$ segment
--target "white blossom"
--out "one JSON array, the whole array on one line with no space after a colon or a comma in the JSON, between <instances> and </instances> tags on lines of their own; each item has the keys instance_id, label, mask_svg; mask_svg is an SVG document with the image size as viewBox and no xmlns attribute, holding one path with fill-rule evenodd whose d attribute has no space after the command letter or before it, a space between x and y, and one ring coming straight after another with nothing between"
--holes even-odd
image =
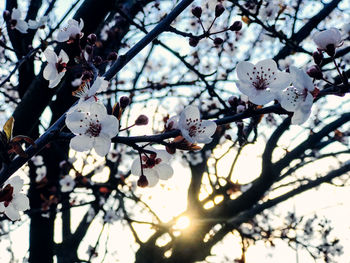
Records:
<instances>
[{"instance_id":1,"label":"white blossom","mask_svg":"<svg viewBox=\"0 0 350 263\"><path fill-rule=\"evenodd\" d=\"M200 113L198 108L194 106L187 106L180 115L179 121L178 123L178 127L181 131L182 135L188 142L193 143L210 143L212 140L211 136L215 133L217 126L214 121L206 120L200 120Z\"/></svg>"},{"instance_id":2,"label":"white blossom","mask_svg":"<svg viewBox=\"0 0 350 263\"><path fill-rule=\"evenodd\" d=\"M16 8L14 8L12 9L11 20L11 26L16 29L22 33L27 33L28 28L28 24L22 18L22 14L20 10Z\"/></svg>"},{"instance_id":3,"label":"white blossom","mask_svg":"<svg viewBox=\"0 0 350 263\"><path fill-rule=\"evenodd\" d=\"M292 65L290 68L290 72L292 79L292 86L288 87L282 92L281 97L280 103L282 107L286 110L294 113L292 119L292 124L297 124L299 125L305 122L309 117L311 112L311 108L313 103L313 96L311 93L314 89L314 85L311 78L302 70L298 69Z\"/></svg>"},{"instance_id":4,"label":"white blossom","mask_svg":"<svg viewBox=\"0 0 350 263\"><path fill-rule=\"evenodd\" d=\"M167 180L171 178L173 174L173 168L168 164L172 156L164 150L157 150L150 146L145 147L145 149L154 152L154 154L144 153L141 158L142 160L142 165L139 158L136 158L133 162L131 168L131 173L136 176L140 176L143 174L147 179L149 187L153 187L158 183L159 179L163 180Z\"/></svg>"},{"instance_id":5,"label":"white blossom","mask_svg":"<svg viewBox=\"0 0 350 263\"><path fill-rule=\"evenodd\" d=\"M84 102L79 104L79 107L75 108L74 110L67 113L66 122L67 127L71 130L72 133L76 135L70 142L70 146L72 149L80 152L89 150L94 148L97 154L104 157L108 152L111 144L111 139L119 132L119 123L116 117L108 114L106 108L101 104L97 102Z\"/></svg>"},{"instance_id":6,"label":"white blossom","mask_svg":"<svg viewBox=\"0 0 350 263\"><path fill-rule=\"evenodd\" d=\"M40 182L46 175L47 174L47 170L46 166L42 166L36 169L36 173L37 175L35 180L36 182Z\"/></svg>"},{"instance_id":7,"label":"white blossom","mask_svg":"<svg viewBox=\"0 0 350 263\"><path fill-rule=\"evenodd\" d=\"M342 45L342 38L341 34L339 30L335 28L333 28L326 30L317 32L314 34L312 38L315 43L319 49L324 51L328 49L326 48L331 45L335 48L336 48Z\"/></svg>"},{"instance_id":8,"label":"white blossom","mask_svg":"<svg viewBox=\"0 0 350 263\"><path fill-rule=\"evenodd\" d=\"M113 149L110 151L109 152L107 156L107 159L112 162L116 162L117 161L119 156L119 152L117 150Z\"/></svg>"},{"instance_id":9,"label":"white blossom","mask_svg":"<svg viewBox=\"0 0 350 263\"><path fill-rule=\"evenodd\" d=\"M63 177L59 182L61 187L61 191L64 192L70 192L74 189L75 183L74 179L69 175L67 175Z\"/></svg>"},{"instance_id":10,"label":"white blossom","mask_svg":"<svg viewBox=\"0 0 350 263\"><path fill-rule=\"evenodd\" d=\"M69 58L67 54L66 54L64 50L61 50L59 56L57 57L56 53L51 49L50 48L46 48L44 52L44 54L48 63L47 64L44 69L43 75L46 80L49 80L49 88L53 88L59 84L64 75L66 70L66 66L69 60Z\"/></svg>"},{"instance_id":11,"label":"white blossom","mask_svg":"<svg viewBox=\"0 0 350 263\"><path fill-rule=\"evenodd\" d=\"M15 176L7 180L4 184L5 188L4 186L1 191L0 212L4 213L10 220L15 221L20 219L20 215L19 211L24 211L30 208L29 205L29 200L27 196L21 192L23 185L24 181L19 176Z\"/></svg>"},{"instance_id":12,"label":"white blossom","mask_svg":"<svg viewBox=\"0 0 350 263\"><path fill-rule=\"evenodd\" d=\"M40 20L29 20L28 23L29 28L31 29L44 28L44 27L48 20L48 16L43 16L38 19Z\"/></svg>"},{"instance_id":13,"label":"white blossom","mask_svg":"<svg viewBox=\"0 0 350 263\"><path fill-rule=\"evenodd\" d=\"M261 18L261 20L274 20L280 10L280 7L278 2L269 0L266 4L261 7L259 11L259 15Z\"/></svg>"},{"instance_id":14,"label":"white blossom","mask_svg":"<svg viewBox=\"0 0 350 263\"><path fill-rule=\"evenodd\" d=\"M67 27L62 28L58 33L56 39L59 42L64 42L69 41L67 42L72 42L76 39L79 38L79 39L83 37L83 33L80 31L83 29L84 25L84 23L82 19L80 19L80 23L79 24L77 20L71 19L68 22L68 23Z\"/></svg>"},{"instance_id":15,"label":"white blossom","mask_svg":"<svg viewBox=\"0 0 350 263\"><path fill-rule=\"evenodd\" d=\"M277 94L287 87L290 83L290 77L288 73L282 72L278 70L276 62L271 59L266 59L259 62L255 65L249 62L245 61L239 62L236 69L237 71L237 75L239 80L236 84L238 88L244 95L248 96L249 100L254 103L258 105L262 105L267 103L277 98Z\"/></svg>"},{"instance_id":16,"label":"white blossom","mask_svg":"<svg viewBox=\"0 0 350 263\"><path fill-rule=\"evenodd\" d=\"M104 91L106 90L109 84L109 82L102 77L97 77L92 86L90 86L90 82L86 82L76 91L75 91L73 95L79 98L80 98L79 102L88 101L88 100L91 101L95 100L96 102L96 98L94 97L97 92Z\"/></svg>"},{"instance_id":17,"label":"white blossom","mask_svg":"<svg viewBox=\"0 0 350 263\"><path fill-rule=\"evenodd\" d=\"M119 217L114 210L110 210L106 211L106 212L103 219L105 223L112 223L117 220L119 219Z\"/></svg>"},{"instance_id":18,"label":"white blossom","mask_svg":"<svg viewBox=\"0 0 350 263\"><path fill-rule=\"evenodd\" d=\"M35 155L37 156L33 156L31 159L31 160L35 166L40 166L44 164L43 159L44 158L40 155Z\"/></svg>"}]
</instances>

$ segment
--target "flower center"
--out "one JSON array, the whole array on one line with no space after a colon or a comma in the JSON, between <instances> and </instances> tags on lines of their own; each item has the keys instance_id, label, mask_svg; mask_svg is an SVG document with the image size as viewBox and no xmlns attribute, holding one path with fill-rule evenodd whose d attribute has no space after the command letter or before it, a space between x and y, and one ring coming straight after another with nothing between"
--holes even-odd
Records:
<instances>
[{"instance_id":1,"label":"flower center","mask_svg":"<svg viewBox=\"0 0 350 263\"><path fill-rule=\"evenodd\" d=\"M67 65L66 63L62 63L62 59L61 58L58 62L57 64L56 62L56 68L58 72L59 73L65 71Z\"/></svg>"},{"instance_id":2,"label":"flower center","mask_svg":"<svg viewBox=\"0 0 350 263\"><path fill-rule=\"evenodd\" d=\"M257 69L257 67L254 67L252 72L247 74L252 82L252 85L258 90L266 90L270 84L271 79L272 81L276 80L276 76L274 71L271 70L271 68L267 68L260 67L260 69Z\"/></svg>"},{"instance_id":3,"label":"flower center","mask_svg":"<svg viewBox=\"0 0 350 263\"><path fill-rule=\"evenodd\" d=\"M13 199L13 187L9 184L1 190L0 191L0 202L4 202L4 206L7 207Z\"/></svg>"},{"instance_id":4,"label":"flower center","mask_svg":"<svg viewBox=\"0 0 350 263\"><path fill-rule=\"evenodd\" d=\"M100 123L96 122L90 122L89 124L89 128L87 129L86 134L91 136L94 137L98 137L102 129L102 127Z\"/></svg>"},{"instance_id":5,"label":"flower center","mask_svg":"<svg viewBox=\"0 0 350 263\"><path fill-rule=\"evenodd\" d=\"M149 156L142 156L142 160L143 164L142 163L142 168L152 168L156 165L162 162L161 158L155 158L157 157L156 154L152 154Z\"/></svg>"},{"instance_id":6,"label":"flower center","mask_svg":"<svg viewBox=\"0 0 350 263\"><path fill-rule=\"evenodd\" d=\"M186 123L188 127L189 136L192 137L194 137L201 133L204 133L205 131L205 127L202 127L202 120L196 119L192 120L192 118L188 118L187 120L186 118Z\"/></svg>"},{"instance_id":7,"label":"flower center","mask_svg":"<svg viewBox=\"0 0 350 263\"><path fill-rule=\"evenodd\" d=\"M252 81L254 82L252 83L254 87L258 90L266 90L268 86L268 84L267 80L262 77L258 76L256 76L256 81Z\"/></svg>"}]
</instances>

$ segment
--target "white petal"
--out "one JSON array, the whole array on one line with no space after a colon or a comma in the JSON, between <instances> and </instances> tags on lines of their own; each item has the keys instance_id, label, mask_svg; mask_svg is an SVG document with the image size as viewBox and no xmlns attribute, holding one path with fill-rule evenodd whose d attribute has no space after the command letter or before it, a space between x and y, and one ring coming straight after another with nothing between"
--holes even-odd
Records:
<instances>
[{"instance_id":1,"label":"white petal","mask_svg":"<svg viewBox=\"0 0 350 263\"><path fill-rule=\"evenodd\" d=\"M68 55L66 53L62 48L59 54L59 57L62 61L62 63L68 63L69 59Z\"/></svg>"},{"instance_id":2,"label":"white petal","mask_svg":"<svg viewBox=\"0 0 350 263\"><path fill-rule=\"evenodd\" d=\"M287 87L291 84L291 81L290 74L285 72L277 72L274 80L270 82L269 88L274 92L279 90L280 91L284 90Z\"/></svg>"},{"instance_id":3,"label":"white petal","mask_svg":"<svg viewBox=\"0 0 350 263\"><path fill-rule=\"evenodd\" d=\"M283 92L281 96L281 100L280 103L282 107L283 108L288 111L293 112L294 112L302 101L303 100L302 96L297 94L298 91L295 87L291 86L286 89Z\"/></svg>"},{"instance_id":4,"label":"white petal","mask_svg":"<svg viewBox=\"0 0 350 263\"><path fill-rule=\"evenodd\" d=\"M255 104L259 105L263 105L268 103L274 100L275 96L273 93L266 90L253 90L255 94L248 96L250 101L254 103Z\"/></svg>"},{"instance_id":5,"label":"white petal","mask_svg":"<svg viewBox=\"0 0 350 263\"><path fill-rule=\"evenodd\" d=\"M88 94L88 96L92 96L96 94L97 92L107 90L109 83L109 82L102 77L97 77L94 83L93 84L90 88Z\"/></svg>"},{"instance_id":6,"label":"white petal","mask_svg":"<svg viewBox=\"0 0 350 263\"><path fill-rule=\"evenodd\" d=\"M15 221L20 219L20 215L18 211L13 207L11 203L5 208L5 213L8 218L13 221Z\"/></svg>"},{"instance_id":7,"label":"white petal","mask_svg":"<svg viewBox=\"0 0 350 263\"><path fill-rule=\"evenodd\" d=\"M99 118L104 117L107 113L107 111L104 105L100 103L96 102L92 102L94 103L90 103L90 109L91 115L98 115Z\"/></svg>"},{"instance_id":8,"label":"white petal","mask_svg":"<svg viewBox=\"0 0 350 263\"><path fill-rule=\"evenodd\" d=\"M15 195L13 200L12 201L14 208L19 211L24 211L29 209L30 208L29 203L29 199L25 194L19 193Z\"/></svg>"},{"instance_id":9,"label":"white petal","mask_svg":"<svg viewBox=\"0 0 350 263\"><path fill-rule=\"evenodd\" d=\"M163 180L167 180L172 177L173 173L174 173L173 168L169 165L163 162L157 165L156 166L156 170L157 168L159 178Z\"/></svg>"},{"instance_id":10,"label":"white petal","mask_svg":"<svg viewBox=\"0 0 350 263\"><path fill-rule=\"evenodd\" d=\"M22 178L20 176L16 175L17 176L14 176L7 180L4 185L10 184L13 188L13 194L15 194L19 193L22 189L24 182Z\"/></svg>"},{"instance_id":11,"label":"white petal","mask_svg":"<svg viewBox=\"0 0 350 263\"><path fill-rule=\"evenodd\" d=\"M28 27L31 29L37 29L39 27L39 23L37 21L33 20L29 20L28 23Z\"/></svg>"},{"instance_id":12,"label":"white petal","mask_svg":"<svg viewBox=\"0 0 350 263\"><path fill-rule=\"evenodd\" d=\"M60 30L57 35L56 38L57 41L60 42L65 42L69 40L69 35L66 31Z\"/></svg>"},{"instance_id":13,"label":"white petal","mask_svg":"<svg viewBox=\"0 0 350 263\"><path fill-rule=\"evenodd\" d=\"M154 169L144 169L144 175L146 176L148 183L148 187L153 187L158 183L159 179L157 171Z\"/></svg>"},{"instance_id":14,"label":"white petal","mask_svg":"<svg viewBox=\"0 0 350 263\"><path fill-rule=\"evenodd\" d=\"M55 80L59 76L56 66L54 64L48 63L45 67L43 73L43 77L47 80Z\"/></svg>"},{"instance_id":15,"label":"white petal","mask_svg":"<svg viewBox=\"0 0 350 263\"><path fill-rule=\"evenodd\" d=\"M100 136L96 137L95 138L94 142L94 146L93 146L97 154L103 157L104 156L109 152L111 144L111 139L106 136L103 136L101 133Z\"/></svg>"},{"instance_id":16,"label":"white petal","mask_svg":"<svg viewBox=\"0 0 350 263\"><path fill-rule=\"evenodd\" d=\"M15 28L21 32L22 33L27 33L28 27L28 26L27 22L26 22L22 20L17 20L17 22Z\"/></svg>"},{"instance_id":17,"label":"white petal","mask_svg":"<svg viewBox=\"0 0 350 263\"><path fill-rule=\"evenodd\" d=\"M251 82L250 77L248 74L251 74L253 71L254 65L251 63L246 61L242 61L238 63L236 69L237 77L238 77L240 81L247 82Z\"/></svg>"},{"instance_id":18,"label":"white petal","mask_svg":"<svg viewBox=\"0 0 350 263\"><path fill-rule=\"evenodd\" d=\"M157 154L157 158L159 158L163 161L161 162L169 162L169 161L171 158L172 157L167 151L163 150L157 150L152 147L156 153Z\"/></svg>"},{"instance_id":19,"label":"white petal","mask_svg":"<svg viewBox=\"0 0 350 263\"><path fill-rule=\"evenodd\" d=\"M131 173L136 176L141 176L141 165L139 157L138 157L135 159L134 160L131 166Z\"/></svg>"},{"instance_id":20,"label":"white petal","mask_svg":"<svg viewBox=\"0 0 350 263\"><path fill-rule=\"evenodd\" d=\"M4 202L0 202L0 213L3 213L5 210Z\"/></svg>"},{"instance_id":21,"label":"white petal","mask_svg":"<svg viewBox=\"0 0 350 263\"><path fill-rule=\"evenodd\" d=\"M49 88L53 88L57 86L60 82L62 78L63 77L65 72L62 72L58 74L57 78L53 79L54 80L50 80L49 84Z\"/></svg>"},{"instance_id":22,"label":"white petal","mask_svg":"<svg viewBox=\"0 0 350 263\"><path fill-rule=\"evenodd\" d=\"M181 114L183 117L183 119L189 119L191 118L193 120L198 119L198 120L200 119L200 115L198 107L193 106L189 105L191 106L187 106Z\"/></svg>"},{"instance_id":23,"label":"white petal","mask_svg":"<svg viewBox=\"0 0 350 263\"><path fill-rule=\"evenodd\" d=\"M82 30L84 26L84 23L83 19L80 18L80 22L78 27L79 27L80 30Z\"/></svg>"},{"instance_id":24,"label":"white petal","mask_svg":"<svg viewBox=\"0 0 350 263\"><path fill-rule=\"evenodd\" d=\"M72 133L77 134L85 133L88 127L86 123L87 122L84 122L86 115L86 113L74 111L66 115L67 116L65 122L67 127L69 128Z\"/></svg>"},{"instance_id":25,"label":"white petal","mask_svg":"<svg viewBox=\"0 0 350 263\"><path fill-rule=\"evenodd\" d=\"M50 48L46 48L44 52L45 57L48 63L56 64L58 61L58 59L56 53Z\"/></svg>"},{"instance_id":26,"label":"white petal","mask_svg":"<svg viewBox=\"0 0 350 263\"><path fill-rule=\"evenodd\" d=\"M106 115L108 116L104 116L100 121L100 122L102 126L102 130L101 132L105 133L110 138L112 138L117 135L117 134L119 130L119 122L117 118L115 116L111 115Z\"/></svg>"},{"instance_id":27,"label":"white petal","mask_svg":"<svg viewBox=\"0 0 350 263\"><path fill-rule=\"evenodd\" d=\"M94 138L84 135L79 135L74 137L73 137L70 142L70 147L74 150L80 152L86 151L91 149L93 146Z\"/></svg>"},{"instance_id":28,"label":"white petal","mask_svg":"<svg viewBox=\"0 0 350 263\"><path fill-rule=\"evenodd\" d=\"M15 20L19 20L20 19L22 15L21 16L21 11L19 9L15 8L12 9L11 19Z\"/></svg>"}]
</instances>

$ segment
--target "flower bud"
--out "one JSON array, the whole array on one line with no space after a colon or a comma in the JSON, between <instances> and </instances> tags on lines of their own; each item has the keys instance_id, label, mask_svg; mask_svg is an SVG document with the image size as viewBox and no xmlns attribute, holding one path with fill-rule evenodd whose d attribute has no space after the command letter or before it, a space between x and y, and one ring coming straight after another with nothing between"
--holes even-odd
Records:
<instances>
[{"instance_id":1,"label":"flower bud","mask_svg":"<svg viewBox=\"0 0 350 263\"><path fill-rule=\"evenodd\" d=\"M222 15L222 14L225 10L224 6L220 3L216 5L215 10L215 17L218 17Z\"/></svg>"},{"instance_id":2,"label":"flower bud","mask_svg":"<svg viewBox=\"0 0 350 263\"><path fill-rule=\"evenodd\" d=\"M192 9L192 13L195 17L200 18L202 14L202 8L199 6L197 6Z\"/></svg>"},{"instance_id":3,"label":"flower bud","mask_svg":"<svg viewBox=\"0 0 350 263\"><path fill-rule=\"evenodd\" d=\"M92 33L93 34L89 34L87 38L87 42L91 45L93 45L91 46L95 45L97 39L96 35Z\"/></svg>"},{"instance_id":4,"label":"flower bud","mask_svg":"<svg viewBox=\"0 0 350 263\"><path fill-rule=\"evenodd\" d=\"M103 60L102 59L100 56L96 56L96 58L95 56L93 60L94 64L98 65L102 63Z\"/></svg>"},{"instance_id":5,"label":"flower bud","mask_svg":"<svg viewBox=\"0 0 350 263\"><path fill-rule=\"evenodd\" d=\"M176 150L176 147L172 145L168 145L170 146L166 146L166 151L170 154L175 154Z\"/></svg>"},{"instance_id":6,"label":"flower bud","mask_svg":"<svg viewBox=\"0 0 350 263\"><path fill-rule=\"evenodd\" d=\"M320 65L322 63L323 57L323 53L319 51L315 51L313 54L313 58L315 63L318 65Z\"/></svg>"},{"instance_id":7,"label":"flower bud","mask_svg":"<svg viewBox=\"0 0 350 263\"><path fill-rule=\"evenodd\" d=\"M110 52L108 56L107 55L107 60L111 61L115 61L116 60L118 56L116 52Z\"/></svg>"},{"instance_id":8,"label":"flower bud","mask_svg":"<svg viewBox=\"0 0 350 263\"><path fill-rule=\"evenodd\" d=\"M223 39L222 39L218 37L213 40L215 46L219 46L220 45L224 42Z\"/></svg>"},{"instance_id":9,"label":"flower bud","mask_svg":"<svg viewBox=\"0 0 350 263\"><path fill-rule=\"evenodd\" d=\"M83 81L88 80L89 81L93 78L93 74L89 71L84 71L82 75L82 79Z\"/></svg>"},{"instance_id":10,"label":"flower bud","mask_svg":"<svg viewBox=\"0 0 350 263\"><path fill-rule=\"evenodd\" d=\"M241 113L245 111L245 106L243 105L238 105L237 108L237 113Z\"/></svg>"},{"instance_id":11,"label":"flower bud","mask_svg":"<svg viewBox=\"0 0 350 263\"><path fill-rule=\"evenodd\" d=\"M137 185L140 187L147 187L148 185L149 184L147 179L145 175L141 175L137 182Z\"/></svg>"},{"instance_id":12,"label":"flower bud","mask_svg":"<svg viewBox=\"0 0 350 263\"><path fill-rule=\"evenodd\" d=\"M5 21L9 21L11 19L11 15L9 11L7 10L6 9L3 13L3 17Z\"/></svg>"},{"instance_id":13,"label":"flower bud","mask_svg":"<svg viewBox=\"0 0 350 263\"><path fill-rule=\"evenodd\" d=\"M229 103L231 107L236 107L238 103L238 98L234 96L230 96L232 97L229 97L228 102Z\"/></svg>"},{"instance_id":14,"label":"flower bud","mask_svg":"<svg viewBox=\"0 0 350 263\"><path fill-rule=\"evenodd\" d=\"M93 48L92 50L92 46L88 45L86 45L85 50L87 54L92 54Z\"/></svg>"},{"instance_id":15,"label":"flower bud","mask_svg":"<svg viewBox=\"0 0 350 263\"><path fill-rule=\"evenodd\" d=\"M191 37L189 40L189 45L193 47L196 47L198 45L199 41L199 39L195 37Z\"/></svg>"},{"instance_id":16,"label":"flower bud","mask_svg":"<svg viewBox=\"0 0 350 263\"><path fill-rule=\"evenodd\" d=\"M235 21L229 28L229 30L234 31L240 31L242 28L242 22L240 21Z\"/></svg>"},{"instance_id":17,"label":"flower bud","mask_svg":"<svg viewBox=\"0 0 350 263\"><path fill-rule=\"evenodd\" d=\"M311 66L307 71L307 74L311 77L317 79L321 79L323 78L323 74L321 70L317 65L315 65Z\"/></svg>"},{"instance_id":18,"label":"flower bud","mask_svg":"<svg viewBox=\"0 0 350 263\"><path fill-rule=\"evenodd\" d=\"M148 117L144 115L140 115L137 119L136 118L135 125L140 126L149 124L148 123Z\"/></svg>"},{"instance_id":19,"label":"flower bud","mask_svg":"<svg viewBox=\"0 0 350 263\"><path fill-rule=\"evenodd\" d=\"M125 109L130 103L130 98L126 96L122 96L120 99L120 104L121 108Z\"/></svg>"}]
</instances>

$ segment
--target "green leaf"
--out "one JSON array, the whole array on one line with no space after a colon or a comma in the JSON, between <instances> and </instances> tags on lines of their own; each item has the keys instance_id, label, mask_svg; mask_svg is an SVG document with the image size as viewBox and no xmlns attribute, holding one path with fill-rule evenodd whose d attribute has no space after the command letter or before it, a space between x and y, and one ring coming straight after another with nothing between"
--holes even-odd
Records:
<instances>
[{"instance_id":1,"label":"green leaf","mask_svg":"<svg viewBox=\"0 0 350 263\"><path fill-rule=\"evenodd\" d=\"M12 137L12 133L14 124L14 120L15 121L13 117L9 118L11 119L8 119L3 127L3 129L5 133L8 140L9 141L10 141Z\"/></svg>"}]
</instances>

